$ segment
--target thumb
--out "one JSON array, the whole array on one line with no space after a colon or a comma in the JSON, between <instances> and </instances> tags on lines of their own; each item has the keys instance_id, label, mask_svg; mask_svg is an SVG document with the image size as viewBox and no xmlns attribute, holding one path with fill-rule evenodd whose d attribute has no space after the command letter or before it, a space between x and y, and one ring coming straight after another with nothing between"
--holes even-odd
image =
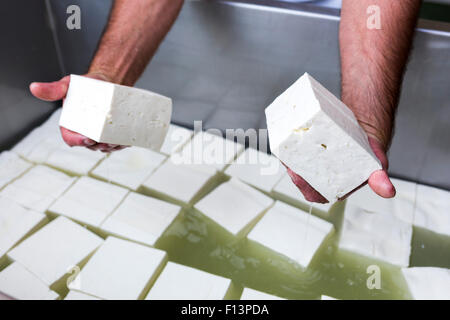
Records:
<instances>
[{"instance_id":1,"label":"thumb","mask_svg":"<svg viewBox=\"0 0 450 320\"><path fill-rule=\"evenodd\" d=\"M30 84L30 90L33 95L39 99L46 101L55 101L63 99L66 95L69 85L70 80L70 76L67 76L58 81L45 83L46 82L34 82Z\"/></svg>"},{"instance_id":2,"label":"thumb","mask_svg":"<svg viewBox=\"0 0 450 320\"><path fill-rule=\"evenodd\" d=\"M395 188L389 178L387 172L388 164L388 160L386 154L382 145L378 140L374 138L369 136L369 142L372 149L377 157L380 161L382 165L383 169L373 172L369 178L368 183L371 188L375 193L384 198L391 198L395 196L396 192Z\"/></svg>"}]
</instances>

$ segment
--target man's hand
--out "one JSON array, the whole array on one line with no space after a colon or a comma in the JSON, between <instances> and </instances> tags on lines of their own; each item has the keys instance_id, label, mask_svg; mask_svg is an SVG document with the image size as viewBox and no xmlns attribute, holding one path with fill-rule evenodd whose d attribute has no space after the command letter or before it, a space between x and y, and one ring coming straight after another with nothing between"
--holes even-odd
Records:
<instances>
[{"instance_id":1,"label":"man's hand","mask_svg":"<svg viewBox=\"0 0 450 320\"><path fill-rule=\"evenodd\" d=\"M34 82L30 84L30 90L33 95L38 98L45 101L55 101L62 100L65 98L70 82L70 76L67 76L58 81L47 83ZM110 152L123 149L125 146L111 144L99 143L75 132L69 130L63 127L60 127L63 140L71 147L77 146L86 147L92 150L100 150L103 152ZM87 74L86 77L107 81L109 80L100 74Z\"/></svg>"}]
</instances>

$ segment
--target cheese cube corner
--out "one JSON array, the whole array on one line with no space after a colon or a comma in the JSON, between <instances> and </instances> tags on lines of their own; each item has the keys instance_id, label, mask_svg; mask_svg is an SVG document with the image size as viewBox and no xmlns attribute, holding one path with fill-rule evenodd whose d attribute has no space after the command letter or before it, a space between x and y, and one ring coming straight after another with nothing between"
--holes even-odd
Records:
<instances>
[{"instance_id":1,"label":"cheese cube corner","mask_svg":"<svg viewBox=\"0 0 450 320\"><path fill-rule=\"evenodd\" d=\"M418 300L450 300L450 269L431 267L414 267L410 268L403 268L402 272L412 298Z\"/></svg>"},{"instance_id":2,"label":"cheese cube corner","mask_svg":"<svg viewBox=\"0 0 450 320\"><path fill-rule=\"evenodd\" d=\"M20 176L32 166L31 164L22 159L16 154L12 152L8 151L3 151L5 152L0 153L0 190L4 187L9 183L15 179Z\"/></svg>"},{"instance_id":3,"label":"cheese cube corner","mask_svg":"<svg viewBox=\"0 0 450 320\"><path fill-rule=\"evenodd\" d=\"M263 292L249 288L244 288L241 296L240 300L284 300L286 299L280 297Z\"/></svg>"}]
</instances>

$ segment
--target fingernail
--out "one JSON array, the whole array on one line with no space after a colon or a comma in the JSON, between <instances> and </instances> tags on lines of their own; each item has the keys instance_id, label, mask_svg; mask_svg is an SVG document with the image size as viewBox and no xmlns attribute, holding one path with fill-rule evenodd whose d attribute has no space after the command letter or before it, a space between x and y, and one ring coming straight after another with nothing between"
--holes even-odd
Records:
<instances>
[{"instance_id":1,"label":"fingernail","mask_svg":"<svg viewBox=\"0 0 450 320\"><path fill-rule=\"evenodd\" d=\"M96 144L97 143L93 140L89 139L84 139L83 142L84 145L87 146L92 146Z\"/></svg>"}]
</instances>

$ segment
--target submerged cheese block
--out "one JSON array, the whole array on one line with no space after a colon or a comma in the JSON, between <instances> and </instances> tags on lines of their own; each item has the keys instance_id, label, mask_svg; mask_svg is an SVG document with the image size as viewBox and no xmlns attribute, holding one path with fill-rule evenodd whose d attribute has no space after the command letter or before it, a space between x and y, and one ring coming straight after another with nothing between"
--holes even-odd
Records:
<instances>
[{"instance_id":1,"label":"submerged cheese block","mask_svg":"<svg viewBox=\"0 0 450 320\"><path fill-rule=\"evenodd\" d=\"M38 164L12 183L6 186L0 193L0 195L10 199L27 208L30 209L41 212L45 212L54 201L70 187L75 180L76 179L58 171Z\"/></svg>"},{"instance_id":2,"label":"submerged cheese block","mask_svg":"<svg viewBox=\"0 0 450 320\"><path fill-rule=\"evenodd\" d=\"M440 234L450 236L450 192L445 190L435 188L419 184L417 188L417 194L415 214L414 221L414 225Z\"/></svg>"},{"instance_id":3,"label":"submerged cheese block","mask_svg":"<svg viewBox=\"0 0 450 320\"><path fill-rule=\"evenodd\" d=\"M155 169L161 165L166 158L165 156L153 151L144 148L132 147L113 153L101 163L98 167L93 170L92 175L99 178L119 184L130 189L135 190L146 180Z\"/></svg>"},{"instance_id":4,"label":"submerged cheese block","mask_svg":"<svg viewBox=\"0 0 450 320\"><path fill-rule=\"evenodd\" d=\"M202 190L212 179L216 174L216 170L210 166L204 165L193 165L175 164L170 157L166 162L153 173L142 185L146 192L161 198L166 198L174 202L181 204L190 204Z\"/></svg>"},{"instance_id":5,"label":"submerged cheese block","mask_svg":"<svg viewBox=\"0 0 450 320\"><path fill-rule=\"evenodd\" d=\"M68 285L70 289L94 296L102 299L121 300L127 300L143 298L150 285L152 284L162 268L167 258L165 251L144 246L131 242L112 237L108 237L104 243L92 257L84 267L78 276L80 281L75 280Z\"/></svg>"},{"instance_id":6,"label":"submerged cheese block","mask_svg":"<svg viewBox=\"0 0 450 320\"><path fill-rule=\"evenodd\" d=\"M354 252L368 257L376 259L395 265L405 267L409 265L409 259L411 251L412 229L412 224L401 220L390 213L383 212L375 213L347 203L344 213L344 217L339 244L339 248Z\"/></svg>"},{"instance_id":7,"label":"submerged cheese block","mask_svg":"<svg viewBox=\"0 0 450 320\"><path fill-rule=\"evenodd\" d=\"M326 238L333 232L334 228L332 224L298 209L278 201L268 211L250 232L247 237L251 240L256 242L296 262L301 266L307 268L314 256Z\"/></svg>"},{"instance_id":8,"label":"submerged cheese block","mask_svg":"<svg viewBox=\"0 0 450 320\"><path fill-rule=\"evenodd\" d=\"M35 275L48 286L52 285L59 280L74 267L80 263L96 250L103 242L101 238L77 224L63 217L59 217L48 224L26 239L7 254L11 259L19 263Z\"/></svg>"},{"instance_id":9,"label":"submerged cheese block","mask_svg":"<svg viewBox=\"0 0 450 320\"><path fill-rule=\"evenodd\" d=\"M402 272L409 289L411 295L413 299L422 300L450 300L450 269L431 267L416 267L412 268L403 268Z\"/></svg>"},{"instance_id":10,"label":"submerged cheese block","mask_svg":"<svg viewBox=\"0 0 450 320\"><path fill-rule=\"evenodd\" d=\"M286 172L286 170L277 158L251 148L247 148L225 171L226 174L237 178L261 190L269 193Z\"/></svg>"},{"instance_id":11,"label":"submerged cheese block","mask_svg":"<svg viewBox=\"0 0 450 320\"><path fill-rule=\"evenodd\" d=\"M101 226L102 230L117 236L121 237L152 246L153 246L163 233L178 215L181 209L179 206L175 205L156 199L132 192L125 199L113 213Z\"/></svg>"},{"instance_id":12,"label":"submerged cheese block","mask_svg":"<svg viewBox=\"0 0 450 320\"><path fill-rule=\"evenodd\" d=\"M20 264L15 262L10 265L2 271L0 273L0 292L14 299L23 300L54 300L58 298L58 294L50 289L48 285L47 285Z\"/></svg>"},{"instance_id":13,"label":"submerged cheese block","mask_svg":"<svg viewBox=\"0 0 450 320\"><path fill-rule=\"evenodd\" d=\"M373 172L382 168L379 161L371 150L366 133L359 125L354 115L350 109L309 75L305 74L281 95L265 110L271 150L283 163L296 173L301 176L315 189L330 202L334 202L365 182Z\"/></svg>"},{"instance_id":14,"label":"submerged cheese block","mask_svg":"<svg viewBox=\"0 0 450 320\"><path fill-rule=\"evenodd\" d=\"M127 189L87 177L81 177L72 187L49 208L49 211L58 215L62 215L85 224L92 226L97 227L108 217L124 198L129 193Z\"/></svg>"},{"instance_id":15,"label":"submerged cheese block","mask_svg":"<svg viewBox=\"0 0 450 320\"><path fill-rule=\"evenodd\" d=\"M16 154L12 152L6 151L1 153L0 154L0 190L9 183L21 175L33 165L23 160Z\"/></svg>"},{"instance_id":16,"label":"submerged cheese block","mask_svg":"<svg viewBox=\"0 0 450 320\"><path fill-rule=\"evenodd\" d=\"M105 153L98 151L93 151L86 148L78 147L74 148L64 145L51 152L45 162L48 165L72 174L77 175L86 175L97 165L99 161L105 158Z\"/></svg>"},{"instance_id":17,"label":"submerged cheese block","mask_svg":"<svg viewBox=\"0 0 450 320\"><path fill-rule=\"evenodd\" d=\"M98 298L90 295L79 292L72 290L70 290L66 297L65 296L64 300L83 300L81 301L90 300L102 300Z\"/></svg>"},{"instance_id":18,"label":"submerged cheese block","mask_svg":"<svg viewBox=\"0 0 450 320\"><path fill-rule=\"evenodd\" d=\"M260 192L232 177L231 180L221 185L197 203L194 207L210 219L217 223L230 233L239 236L245 235L252 226L265 211L273 204L273 200Z\"/></svg>"},{"instance_id":19,"label":"submerged cheese block","mask_svg":"<svg viewBox=\"0 0 450 320\"><path fill-rule=\"evenodd\" d=\"M160 150L161 153L168 155L170 155L180 150L180 148L186 144L190 140L193 135L193 131L170 123L169 129L163 144Z\"/></svg>"},{"instance_id":20,"label":"submerged cheese block","mask_svg":"<svg viewBox=\"0 0 450 320\"><path fill-rule=\"evenodd\" d=\"M76 75L71 75L69 88L64 103L60 122L60 126L79 133L98 142L123 145L138 146L155 150L159 150L165 138L170 122L172 110L172 103L171 99L149 91L120 85Z\"/></svg>"},{"instance_id":21,"label":"submerged cheese block","mask_svg":"<svg viewBox=\"0 0 450 320\"><path fill-rule=\"evenodd\" d=\"M285 300L285 299L266 293L249 288L244 288L241 296L240 300Z\"/></svg>"},{"instance_id":22,"label":"submerged cheese block","mask_svg":"<svg viewBox=\"0 0 450 320\"><path fill-rule=\"evenodd\" d=\"M11 248L32 231L37 228L47 220L45 214L29 210L22 207L11 200L6 198L0 197L0 258L6 254Z\"/></svg>"},{"instance_id":23,"label":"submerged cheese block","mask_svg":"<svg viewBox=\"0 0 450 320\"><path fill-rule=\"evenodd\" d=\"M147 296L145 300L221 300L226 298L231 286L231 280L199 270L172 262L168 262Z\"/></svg>"}]
</instances>

